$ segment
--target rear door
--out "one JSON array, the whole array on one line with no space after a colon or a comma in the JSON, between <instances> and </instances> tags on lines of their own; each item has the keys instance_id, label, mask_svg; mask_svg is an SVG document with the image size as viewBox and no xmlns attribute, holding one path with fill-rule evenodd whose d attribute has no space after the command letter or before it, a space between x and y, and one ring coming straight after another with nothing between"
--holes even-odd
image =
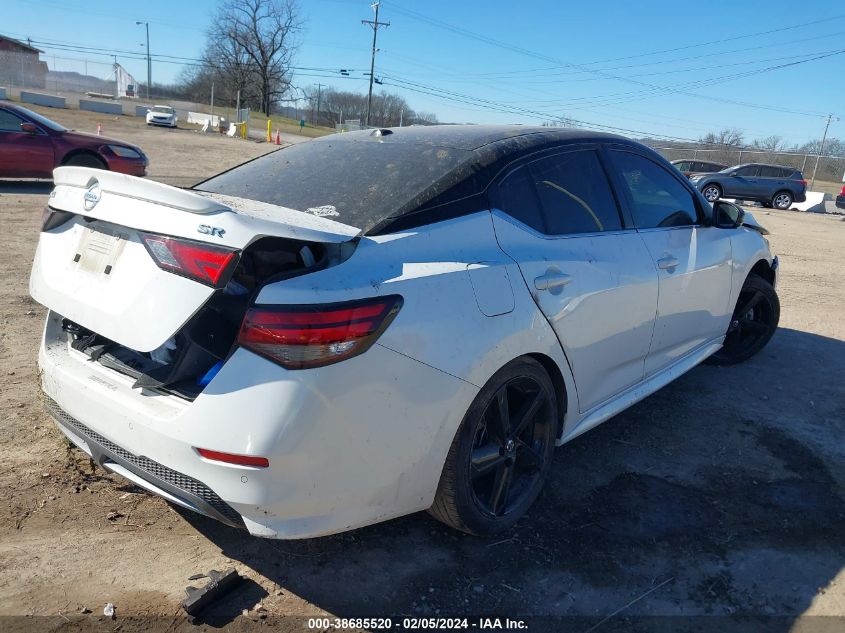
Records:
<instances>
[{"instance_id":1,"label":"rear door","mask_svg":"<svg viewBox=\"0 0 845 633\"><path fill-rule=\"evenodd\" d=\"M580 410L587 411L641 380L653 328L657 298L657 275L650 257L639 235L624 226L599 153L595 147L581 147L521 163L512 169L491 188L491 204L497 238L502 249L517 262L533 298L554 329L568 359L575 379Z\"/></svg>"},{"instance_id":2,"label":"rear door","mask_svg":"<svg viewBox=\"0 0 845 633\"><path fill-rule=\"evenodd\" d=\"M619 184L637 229L648 250L656 273L659 277L659 295L654 335L645 364L645 375L650 376L706 342L725 334L731 312L729 305L732 275L731 231L703 225L704 210L699 208L694 195L678 176L650 158L630 148L617 147L609 152L619 175Z\"/></svg>"},{"instance_id":3,"label":"rear door","mask_svg":"<svg viewBox=\"0 0 845 633\"><path fill-rule=\"evenodd\" d=\"M795 182L788 179L794 172L794 170L775 166L770 166L762 165L760 169L758 180L760 181L760 187L759 196L771 199L777 191L785 190L794 191L798 189Z\"/></svg>"},{"instance_id":4,"label":"rear door","mask_svg":"<svg viewBox=\"0 0 845 633\"><path fill-rule=\"evenodd\" d=\"M48 206L67 213L66 220L40 234L30 279L30 293L38 302L97 334L140 352L150 352L169 340L205 303L217 289L213 275L223 266L233 265L226 253L234 253L234 264L244 248L259 237L272 236L314 243L343 243L360 234L357 228L278 206L214 194L200 195L144 179L89 168L63 167L55 170L55 185Z\"/></svg>"},{"instance_id":5,"label":"rear door","mask_svg":"<svg viewBox=\"0 0 845 633\"><path fill-rule=\"evenodd\" d=\"M0 177L7 177L46 178L51 175L54 163L53 145L51 139L40 127L36 133L23 132L20 125L26 121L13 112L0 107Z\"/></svg>"}]
</instances>

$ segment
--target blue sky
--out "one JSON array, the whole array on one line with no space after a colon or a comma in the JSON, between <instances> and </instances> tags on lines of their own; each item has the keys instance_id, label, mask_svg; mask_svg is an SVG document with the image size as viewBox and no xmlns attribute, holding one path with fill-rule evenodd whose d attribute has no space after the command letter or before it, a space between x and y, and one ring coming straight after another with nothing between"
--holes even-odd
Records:
<instances>
[{"instance_id":1,"label":"blue sky","mask_svg":"<svg viewBox=\"0 0 845 633\"><path fill-rule=\"evenodd\" d=\"M830 136L845 138L845 51L845 25L845 4L838 0L781 1L712 1L707 3L606 1L583 3L543 0L470 2L383 0L379 17L392 25L380 31L376 75L384 80L384 88L402 94L415 109L435 112L442 122L535 123L562 117L621 129L691 139L723 127L742 128L748 140L776 134L795 144L821 136L827 112L843 118L831 125ZM144 53L144 32L134 21L149 20L152 53L195 59L202 50L205 26L217 3L213 0L186 2L147 0L130 5L101 0L0 0L1 32L14 37ZM306 23L296 61L297 67L328 70L299 70L293 83L307 89L317 82L338 88L366 91L372 31L359 21L373 16L367 0L299 0ZM108 56L57 50L38 44L60 70L83 70L86 57L90 74L107 74ZM153 81L172 81L181 69L178 64L153 61ZM141 80L146 75L145 61L118 54L118 60ZM354 69L351 79L338 76L339 68Z\"/></svg>"}]
</instances>

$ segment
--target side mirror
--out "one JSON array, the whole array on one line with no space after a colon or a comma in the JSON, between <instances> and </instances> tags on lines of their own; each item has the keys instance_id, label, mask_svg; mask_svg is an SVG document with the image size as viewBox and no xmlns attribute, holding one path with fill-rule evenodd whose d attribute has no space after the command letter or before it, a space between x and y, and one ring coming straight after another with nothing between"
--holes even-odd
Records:
<instances>
[{"instance_id":1,"label":"side mirror","mask_svg":"<svg viewBox=\"0 0 845 633\"><path fill-rule=\"evenodd\" d=\"M739 177L739 173L737 172L732 172L728 175L731 177Z\"/></svg>"},{"instance_id":2,"label":"side mirror","mask_svg":"<svg viewBox=\"0 0 845 633\"><path fill-rule=\"evenodd\" d=\"M741 208L734 204L721 200L717 200L713 205L713 227L730 229L739 227L743 222L745 213Z\"/></svg>"},{"instance_id":3,"label":"side mirror","mask_svg":"<svg viewBox=\"0 0 845 633\"><path fill-rule=\"evenodd\" d=\"M19 125L22 132L30 134L37 134L39 130L35 124L28 122L23 122Z\"/></svg>"}]
</instances>

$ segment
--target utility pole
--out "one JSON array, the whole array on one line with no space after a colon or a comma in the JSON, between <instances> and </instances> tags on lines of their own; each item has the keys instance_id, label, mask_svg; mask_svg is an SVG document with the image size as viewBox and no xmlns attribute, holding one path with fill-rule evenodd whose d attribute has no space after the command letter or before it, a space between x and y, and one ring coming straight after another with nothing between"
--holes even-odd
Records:
<instances>
[{"instance_id":1,"label":"utility pole","mask_svg":"<svg viewBox=\"0 0 845 633\"><path fill-rule=\"evenodd\" d=\"M318 89L317 104L316 124L319 125L320 110L321 100L321 92L322 84L318 83L317 85ZM314 123L312 120L312 124Z\"/></svg>"},{"instance_id":2,"label":"utility pole","mask_svg":"<svg viewBox=\"0 0 845 633\"><path fill-rule=\"evenodd\" d=\"M823 154L823 152L830 123L834 119L838 121L839 119L831 114L829 114L827 120L821 144L816 158L811 185L811 189L814 185L816 177L816 173L821 155Z\"/></svg>"},{"instance_id":3,"label":"utility pole","mask_svg":"<svg viewBox=\"0 0 845 633\"><path fill-rule=\"evenodd\" d=\"M148 102L150 99L151 70L151 61L149 41L149 22L136 21L136 25L144 24L146 31L146 42L147 64L147 78L146 95Z\"/></svg>"},{"instance_id":4,"label":"utility pole","mask_svg":"<svg viewBox=\"0 0 845 633\"><path fill-rule=\"evenodd\" d=\"M362 24L366 24L371 26L373 30L373 37L370 74L366 116L365 125L370 126L370 118L372 95L374 76L374 64L377 47L376 49L377 34L379 27L383 26L387 27L391 24L388 22L379 22L378 18L380 2L376 0L372 6L375 12L375 20L361 20Z\"/></svg>"}]
</instances>

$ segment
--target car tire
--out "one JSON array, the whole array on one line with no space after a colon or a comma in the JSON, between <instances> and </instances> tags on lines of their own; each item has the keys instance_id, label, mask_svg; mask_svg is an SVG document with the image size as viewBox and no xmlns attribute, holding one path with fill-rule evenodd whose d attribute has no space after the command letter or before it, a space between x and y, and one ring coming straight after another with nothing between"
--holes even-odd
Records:
<instances>
[{"instance_id":1,"label":"car tire","mask_svg":"<svg viewBox=\"0 0 845 633\"><path fill-rule=\"evenodd\" d=\"M787 191L779 191L772 197L771 202L772 207L779 210L788 210L792 206L794 199L792 194Z\"/></svg>"},{"instance_id":2,"label":"car tire","mask_svg":"<svg viewBox=\"0 0 845 633\"><path fill-rule=\"evenodd\" d=\"M512 527L526 512L538 495L550 467L558 425L556 392L548 374L538 361L525 357L511 362L496 373L480 391L467 411L449 450L430 514L447 525L474 535L491 535Z\"/></svg>"},{"instance_id":3,"label":"car tire","mask_svg":"<svg viewBox=\"0 0 845 633\"><path fill-rule=\"evenodd\" d=\"M704 196L708 201L712 203L722 197L723 192L720 186L716 184L711 183L706 185L701 191Z\"/></svg>"},{"instance_id":4,"label":"car tire","mask_svg":"<svg viewBox=\"0 0 845 633\"><path fill-rule=\"evenodd\" d=\"M108 170L107 164L98 157L91 154L77 154L67 159L63 162L63 166L73 166L86 167L105 170Z\"/></svg>"},{"instance_id":5,"label":"car tire","mask_svg":"<svg viewBox=\"0 0 845 633\"><path fill-rule=\"evenodd\" d=\"M733 365L746 361L763 349L772 337L778 326L780 311L780 305L778 296L771 283L751 272L742 288L728 328L723 346L720 350L707 359L708 364L721 365Z\"/></svg>"}]
</instances>

